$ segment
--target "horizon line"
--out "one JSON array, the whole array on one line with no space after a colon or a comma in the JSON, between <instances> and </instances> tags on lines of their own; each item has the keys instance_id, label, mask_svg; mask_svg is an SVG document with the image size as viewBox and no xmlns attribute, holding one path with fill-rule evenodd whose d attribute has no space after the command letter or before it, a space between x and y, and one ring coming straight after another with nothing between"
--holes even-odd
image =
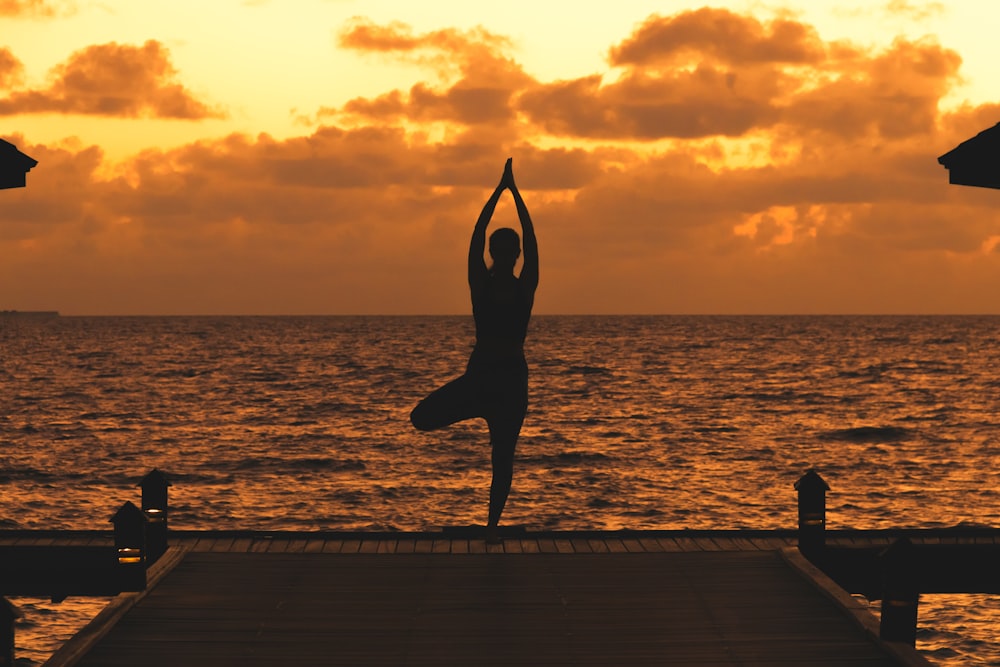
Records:
<instances>
[{"instance_id":1,"label":"horizon line","mask_svg":"<svg viewBox=\"0 0 1000 667\"><path fill-rule=\"evenodd\" d=\"M533 313L531 317L989 317L1000 316L1000 312L899 312L706 312L600 312L596 313L576 312L551 312ZM67 314L54 309L42 310L31 310L10 309L0 310L0 314L13 314L52 313L60 317L290 317L472 317L472 312L450 313L230 313L186 313L182 312L144 313L73 313Z\"/></svg>"}]
</instances>

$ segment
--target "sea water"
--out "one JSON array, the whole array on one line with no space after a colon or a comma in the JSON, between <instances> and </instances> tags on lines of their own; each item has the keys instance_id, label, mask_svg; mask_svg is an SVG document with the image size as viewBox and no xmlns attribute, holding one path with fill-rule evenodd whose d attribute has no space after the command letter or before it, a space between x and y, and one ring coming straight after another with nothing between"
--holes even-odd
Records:
<instances>
[{"instance_id":1,"label":"sea water","mask_svg":"<svg viewBox=\"0 0 1000 667\"><path fill-rule=\"evenodd\" d=\"M795 528L794 481L808 468L816 468L829 483L828 524L832 529L1000 525L1000 473L994 465L1000 446L1000 317L830 317L535 316L529 329L530 404L517 452L515 480L503 521L536 529ZM420 530L485 522L489 474L489 445L485 425L476 419L431 434L414 431L407 414L425 394L462 372L473 342L471 317L449 317L65 317L41 320L0 317L0 526L11 528L102 528L144 473L155 466L171 475L171 526L194 529L328 530ZM991 595L922 596L918 647L940 664L1000 664L1000 604ZM56 606L26 600L18 653L31 665L100 609L101 601L71 600Z\"/></svg>"}]
</instances>

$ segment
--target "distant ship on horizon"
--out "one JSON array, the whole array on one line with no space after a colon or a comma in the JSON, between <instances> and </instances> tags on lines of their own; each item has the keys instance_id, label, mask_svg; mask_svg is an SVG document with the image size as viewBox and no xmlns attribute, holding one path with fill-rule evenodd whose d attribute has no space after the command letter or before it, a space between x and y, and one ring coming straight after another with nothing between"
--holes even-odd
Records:
<instances>
[{"instance_id":1,"label":"distant ship on horizon","mask_svg":"<svg viewBox=\"0 0 1000 667\"><path fill-rule=\"evenodd\" d=\"M59 311L31 311L9 310L0 310L0 317L59 317Z\"/></svg>"}]
</instances>

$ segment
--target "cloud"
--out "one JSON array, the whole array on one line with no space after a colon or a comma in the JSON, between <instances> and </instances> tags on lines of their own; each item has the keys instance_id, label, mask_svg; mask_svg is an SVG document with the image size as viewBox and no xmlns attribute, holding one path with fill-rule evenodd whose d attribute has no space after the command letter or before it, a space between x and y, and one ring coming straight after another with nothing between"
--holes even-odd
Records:
<instances>
[{"instance_id":1,"label":"cloud","mask_svg":"<svg viewBox=\"0 0 1000 667\"><path fill-rule=\"evenodd\" d=\"M419 34L403 23L380 25L357 18L338 34L339 47L400 58L431 68L445 84L416 83L407 91L397 89L378 96L352 99L339 109L321 109L319 117L366 122L451 122L468 125L501 125L513 123L521 112L548 134L593 138L653 140L665 137L739 136L756 129L769 127L780 120L784 98L806 84L801 72L784 71L785 65L822 67L825 60L854 52L841 45L829 49L811 26L782 18L766 23L724 10L706 9L667 17L651 16L632 35L609 51L609 63L624 70L611 84L599 73L572 80L540 84L508 56L510 41L482 29L463 31L448 29Z\"/></svg>"},{"instance_id":2,"label":"cloud","mask_svg":"<svg viewBox=\"0 0 1000 667\"><path fill-rule=\"evenodd\" d=\"M914 3L907 0L890 0L879 5L869 4L862 6L853 6L838 5L832 10L835 15L848 18L863 18L879 20L890 19L900 19L917 23L921 23L946 12L945 3L935 1Z\"/></svg>"},{"instance_id":3,"label":"cloud","mask_svg":"<svg viewBox=\"0 0 1000 667\"><path fill-rule=\"evenodd\" d=\"M66 62L54 68L50 74L51 83L45 89L14 90L0 101L0 115L31 113L60 113L128 117L149 117L194 120L222 117L222 113L198 100L176 80L177 72L170 61L168 50L156 40L150 40L140 47L113 43L91 46L73 53Z\"/></svg>"},{"instance_id":4,"label":"cloud","mask_svg":"<svg viewBox=\"0 0 1000 667\"><path fill-rule=\"evenodd\" d=\"M709 23L684 16L650 18L617 45L636 44L610 78L599 72L568 81L539 81L523 73L503 39L452 29L418 34L403 26L353 22L340 39L366 57L408 58L418 65L411 85L329 110L326 124L289 139L238 134L140 154L109 165L96 147L77 144L34 145L20 137L14 143L41 162L24 190L6 192L0 247L0 301L19 308L54 307L69 312L280 313L468 313L464 262L471 228L508 155L537 227L543 269L537 312L998 312L1000 296L983 286L1000 282L1000 192L951 186L936 157L1000 119L1000 104L938 108L959 78L961 60L937 42L900 40L876 50L817 40L814 30L725 12L731 46L707 44ZM499 98L459 97L473 81L493 83ZM517 227L513 206L505 195L493 224ZM783 30L799 36L780 48L771 43ZM665 48L660 28L684 46ZM446 133L427 127L445 121Z\"/></svg>"},{"instance_id":5,"label":"cloud","mask_svg":"<svg viewBox=\"0 0 1000 667\"><path fill-rule=\"evenodd\" d=\"M785 104L785 121L802 131L820 130L843 136L857 136L874 132L883 137L902 137L932 131L938 115L938 101L957 80L961 59L957 53L930 40L913 42L897 39L889 50L863 58L851 58L838 65L831 78L812 89L801 92Z\"/></svg>"},{"instance_id":6,"label":"cloud","mask_svg":"<svg viewBox=\"0 0 1000 667\"><path fill-rule=\"evenodd\" d=\"M482 205L484 189L499 180L506 152L467 136L443 143L412 138L398 129L321 127L307 136L284 139L235 135L164 151L147 151L115 167L103 163L97 147L69 146L45 147L16 139L19 146L45 164L5 212L5 236L0 233L0 252L15 259L0 268L0 298L19 299L75 291L63 276L73 273L88 292L75 301L91 312L149 312L143 300L158 294L158 312L303 312L419 312L442 308L460 313L467 298L463 280L453 280L470 229ZM584 150L508 146L518 159L518 176L531 185L562 189L578 188L599 175L598 161ZM516 224L509 200L497 214L498 223ZM250 305L268 293L281 302L280 307ZM428 272L439 277L424 285L410 278ZM18 295L5 293L18 284Z\"/></svg>"},{"instance_id":7,"label":"cloud","mask_svg":"<svg viewBox=\"0 0 1000 667\"><path fill-rule=\"evenodd\" d=\"M350 117L361 117L377 119L405 118L424 122L439 121L453 121L465 124L493 123L511 120L514 114L509 104L512 91L501 88L478 85L463 82L444 91L436 90L422 83L414 85L406 95L397 90L373 99L357 98L351 100L338 112Z\"/></svg>"},{"instance_id":8,"label":"cloud","mask_svg":"<svg viewBox=\"0 0 1000 667\"><path fill-rule=\"evenodd\" d=\"M24 67L22 62L16 58L10 50L0 46L0 89L7 89L19 84L23 81L23 75Z\"/></svg>"},{"instance_id":9,"label":"cloud","mask_svg":"<svg viewBox=\"0 0 1000 667\"><path fill-rule=\"evenodd\" d=\"M518 99L518 109L546 131L556 135L598 138L652 140L666 137L687 138L718 135L739 136L753 129L769 127L778 120L778 108L752 85L746 85L731 73L708 66L693 70L650 75L640 72L631 72L612 84L604 84L599 75L542 85L524 92Z\"/></svg>"},{"instance_id":10,"label":"cloud","mask_svg":"<svg viewBox=\"0 0 1000 667\"><path fill-rule=\"evenodd\" d=\"M339 47L366 53L377 53L409 61L433 69L443 81L452 81L443 85L432 85L425 82L417 83L406 92L394 90L374 98L355 98L339 109L321 109L321 115L344 118L377 119L382 121L405 118L424 122L449 121L469 125L506 123L514 120L515 113L511 103L514 93L532 81L517 63L504 54L512 47L510 40L481 28L467 31L448 29L415 34L408 25L401 23L379 25L357 17L338 34Z\"/></svg>"},{"instance_id":11,"label":"cloud","mask_svg":"<svg viewBox=\"0 0 1000 667\"><path fill-rule=\"evenodd\" d=\"M511 42L507 37L495 34L481 27L466 31L448 28L415 35L410 26L402 22L393 22L387 25L379 25L363 17L355 17L337 34L337 42L341 47L363 51L386 52L415 52L423 49L453 53L467 53L471 51L491 50L510 46Z\"/></svg>"},{"instance_id":12,"label":"cloud","mask_svg":"<svg viewBox=\"0 0 1000 667\"><path fill-rule=\"evenodd\" d=\"M235 135L164 151L148 151L109 171L96 147L20 145L44 164L6 210L0 249L9 260L0 285L13 285L47 303L71 293L83 312L149 312L148 299L156 295L156 312L467 312L462 261L469 231L508 154L515 155L515 171L537 226L545 271L539 298L539 312L783 312L989 309L990 296L965 294L972 274L1000 278L1000 256L983 251L1000 230L994 194L955 191L927 145L950 147L983 110L971 109L942 119L942 128L929 136L898 139L860 161L850 146L818 147L781 168L766 164L710 168L703 161L704 150L686 146L645 154L626 149L542 149L523 142L502 146L475 142L469 134L438 142L391 128L320 128L307 136L284 139ZM921 300L905 290L933 266L945 283L940 298ZM509 200L499 206L494 224L517 227Z\"/></svg>"},{"instance_id":13,"label":"cloud","mask_svg":"<svg viewBox=\"0 0 1000 667\"><path fill-rule=\"evenodd\" d=\"M705 7L694 11L687 11L666 17L654 15L646 19L630 37L610 49L609 62L615 66L669 66L692 60L701 61L705 59L732 64L763 63L818 63L825 56L825 48L813 26L787 19L776 19L765 24L751 16L742 15L726 10Z\"/></svg>"},{"instance_id":14,"label":"cloud","mask_svg":"<svg viewBox=\"0 0 1000 667\"><path fill-rule=\"evenodd\" d=\"M58 12L57 6L46 0L0 0L0 17L25 18L50 18L55 16Z\"/></svg>"},{"instance_id":15,"label":"cloud","mask_svg":"<svg viewBox=\"0 0 1000 667\"><path fill-rule=\"evenodd\" d=\"M787 20L764 23L723 10L701 10L647 20L627 39L610 50L611 63L622 66L621 76L607 84L601 74L533 86L517 96L517 107L545 131L558 135L605 139L657 140L665 138L736 137L767 129L798 136L820 132L844 136L904 136L928 131L935 121L938 101L957 79L961 58L932 40L910 41L899 39L889 48L875 54L843 43L821 43L813 27Z\"/></svg>"},{"instance_id":16,"label":"cloud","mask_svg":"<svg viewBox=\"0 0 1000 667\"><path fill-rule=\"evenodd\" d=\"M914 21L921 22L940 14L945 11L944 3L938 2L914 3L903 0L891 0L883 6L883 11L890 15L903 17Z\"/></svg>"}]
</instances>

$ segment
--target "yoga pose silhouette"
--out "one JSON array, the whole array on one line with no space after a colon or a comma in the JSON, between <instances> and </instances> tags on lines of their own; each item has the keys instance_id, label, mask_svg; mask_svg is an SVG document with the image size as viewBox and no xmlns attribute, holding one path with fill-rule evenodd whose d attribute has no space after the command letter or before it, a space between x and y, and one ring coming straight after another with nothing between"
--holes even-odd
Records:
<instances>
[{"instance_id":1,"label":"yoga pose silhouette","mask_svg":"<svg viewBox=\"0 0 1000 667\"><path fill-rule=\"evenodd\" d=\"M492 449L492 472L487 529L487 540L498 541L497 527L511 487L515 447L527 409L528 371L523 348L538 280L538 261L537 244L530 216L514 181L511 159L507 159L501 181L484 206L472 234L468 260L468 275L476 335L476 342L464 374L433 392L413 409L410 416L415 429L428 431L473 418L484 418L488 426ZM499 199L505 189L509 189L515 202L523 237L524 259L519 277L514 275L514 267L521 252L518 232L509 228L498 229L489 238L489 253L494 263L488 268L484 260L487 228Z\"/></svg>"}]
</instances>

